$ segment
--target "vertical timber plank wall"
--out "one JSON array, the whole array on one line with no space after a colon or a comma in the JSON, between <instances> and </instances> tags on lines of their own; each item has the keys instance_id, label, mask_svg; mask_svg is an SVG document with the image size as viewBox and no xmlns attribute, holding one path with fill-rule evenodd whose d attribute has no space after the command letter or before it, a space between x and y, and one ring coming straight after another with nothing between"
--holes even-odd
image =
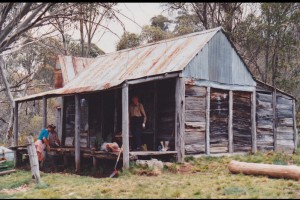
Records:
<instances>
[{"instance_id":1,"label":"vertical timber plank wall","mask_svg":"<svg viewBox=\"0 0 300 200\"><path fill-rule=\"evenodd\" d=\"M204 87L193 85L186 84L185 89L185 150L186 154L194 154L205 153L205 149L206 121L206 88Z\"/></svg>"},{"instance_id":2,"label":"vertical timber plank wall","mask_svg":"<svg viewBox=\"0 0 300 200\"><path fill-rule=\"evenodd\" d=\"M233 94L233 151L236 152L241 152L243 151L250 152L252 148L252 139L251 108L251 93L249 92L234 91Z\"/></svg>"},{"instance_id":3,"label":"vertical timber plank wall","mask_svg":"<svg viewBox=\"0 0 300 200\"><path fill-rule=\"evenodd\" d=\"M229 91L212 88L211 87L210 104L210 153L224 153L228 152L228 126L229 104Z\"/></svg>"},{"instance_id":4,"label":"vertical timber plank wall","mask_svg":"<svg viewBox=\"0 0 300 200\"><path fill-rule=\"evenodd\" d=\"M295 144L294 143L295 139L294 132L294 124L293 103L293 99L285 95L281 94L277 91L276 100L276 115L277 117L276 122L277 144L277 152L293 153L295 148Z\"/></svg>"}]
</instances>

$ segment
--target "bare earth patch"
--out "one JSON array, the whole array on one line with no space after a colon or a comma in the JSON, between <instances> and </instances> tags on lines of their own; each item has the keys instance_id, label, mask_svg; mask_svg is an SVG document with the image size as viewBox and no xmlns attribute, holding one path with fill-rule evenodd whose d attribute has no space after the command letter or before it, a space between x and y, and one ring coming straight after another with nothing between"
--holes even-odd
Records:
<instances>
[{"instance_id":1,"label":"bare earth patch","mask_svg":"<svg viewBox=\"0 0 300 200\"><path fill-rule=\"evenodd\" d=\"M191 173L193 168L193 165L190 163L185 163L187 162L184 163L181 165L180 166L178 169L178 172L181 173Z\"/></svg>"},{"instance_id":2,"label":"bare earth patch","mask_svg":"<svg viewBox=\"0 0 300 200\"><path fill-rule=\"evenodd\" d=\"M24 184L16 188L10 189L3 189L0 191L9 195L14 194L20 192L25 192L29 189L27 184Z\"/></svg>"}]
</instances>

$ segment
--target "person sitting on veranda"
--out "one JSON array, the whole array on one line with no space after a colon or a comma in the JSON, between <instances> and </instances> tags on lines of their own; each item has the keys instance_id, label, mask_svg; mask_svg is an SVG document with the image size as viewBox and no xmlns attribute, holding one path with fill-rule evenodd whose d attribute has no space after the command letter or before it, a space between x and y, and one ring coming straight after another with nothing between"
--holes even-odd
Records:
<instances>
[{"instance_id":1,"label":"person sitting on veranda","mask_svg":"<svg viewBox=\"0 0 300 200\"><path fill-rule=\"evenodd\" d=\"M53 127L52 125L48 125L46 129L44 129L41 131L37 140L35 143L35 145L38 157L38 160L41 165L43 165L45 158L45 151L47 148L48 152L50 149L49 142L48 137L49 139L49 131L50 133L53 129Z\"/></svg>"},{"instance_id":2,"label":"person sitting on veranda","mask_svg":"<svg viewBox=\"0 0 300 200\"><path fill-rule=\"evenodd\" d=\"M52 123L51 125L53 129L51 129L53 130L49 132L49 143L51 148L59 147L61 143L60 142L57 132L55 131L56 125L55 127Z\"/></svg>"}]
</instances>

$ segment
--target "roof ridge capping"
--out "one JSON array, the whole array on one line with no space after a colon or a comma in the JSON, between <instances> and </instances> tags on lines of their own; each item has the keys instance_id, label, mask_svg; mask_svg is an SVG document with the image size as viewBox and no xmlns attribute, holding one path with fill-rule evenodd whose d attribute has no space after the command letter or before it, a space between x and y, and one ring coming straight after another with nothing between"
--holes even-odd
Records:
<instances>
[{"instance_id":1,"label":"roof ridge capping","mask_svg":"<svg viewBox=\"0 0 300 200\"><path fill-rule=\"evenodd\" d=\"M218 27L201 31L191 33L175 37L167 39L154 42L148 43L143 45L135 46L137 47L128 48L117 51L112 52L103 54L96 57L94 58L100 58L107 55L118 53L120 53L137 49L142 48L149 46L158 44L172 41L181 39L198 35L206 34L207 33L213 32L215 31L216 33L221 30L224 31L225 31L223 27L221 26Z\"/></svg>"}]
</instances>

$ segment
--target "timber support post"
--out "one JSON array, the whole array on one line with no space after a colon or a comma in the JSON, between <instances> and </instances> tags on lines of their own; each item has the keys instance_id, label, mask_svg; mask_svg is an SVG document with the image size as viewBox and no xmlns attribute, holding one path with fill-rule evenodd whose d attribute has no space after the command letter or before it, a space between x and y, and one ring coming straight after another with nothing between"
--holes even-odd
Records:
<instances>
[{"instance_id":1,"label":"timber support post","mask_svg":"<svg viewBox=\"0 0 300 200\"><path fill-rule=\"evenodd\" d=\"M207 86L206 99L206 130L205 141L206 145L205 143L206 154L209 155L210 155L210 89L212 88L208 87Z\"/></svg>"},{"instance_id":2,"label":"timber support post","mask_svg":"<svg viewBox=\"0 0 300 200\"><path fill-rule=\"evenodd\" d=\"M93 157L93 166L94 170L96 170L98 165L98 161L96 157L94 155Z\"/></svg>"},{"instance_id":3,"label":"timber support post","mask_svg":"<svg viewBox=\"0 0 300 200\"><path fill-rule=\"evenodd\" d=\"M47 126L47 99L44 95L43 100L43 128L46 128Z\"/></svg>"},{"instance_id":4,"label":"timber support post","mask_svg":"<svg viewBox=\"0 0 300 200\"><path fill-rule=\"evenodd\" d=\"M184 144L184 134L185 126L184 128L185 118L185 83L184 78L180 77L178 77L176 81L175 98L175 105L176 103L175 112L175 146L177 153L177 161L179 162L183 162L184 160L185 153Z\"/></svg>"},{"instance_id":5,"label":"timber support post","mask_svg":"<svg viewBox=\"0 0 300 200\"><path fill-rule=\"evenodd\" d=\"M31 170L32 174L37 182L38 183L40 183L40 176L39 165L38 158L37 154L36 149L33 138L32 136L28 136L27 139L27 149L30 162Z\"/></svg>"},{"instance_id":6,"label":"timber support post","mask_svg":"<svg viewBox=\"0 0 300 200\"><path fill-rule=\"evenodd\" d=\"M64 140L65 140L63 132L64 128L64 124L65 108L65 97L61 97L61 107L60 116L61 114L60 119L60 123L59 121L60 125L58 131L59 138L61 142L61 144L64 144Z\"/></svg>"},{"instance_id":7,"label":"timber support post","mask_svg":"<svg viewBox=\"0 0 300 200\"><path fill-rule=\"evenodd\" d=\"M277 101L276 96L277 96L276 92L276 88L274 86L274 90L272 94L272 98L273 114L273 126L274 142L274 150L276 153L278 149L277 146L277 122L276 107Z\"/></svg>"},{"instance_id":8,"label":"timber support post","mask_svg":"<svg viewBox=\"0 0 300 200\"><path fill-rule=\"evenodd\" d=\"M229 111L228 128L228 137L229 143L228 150L229 148L229 153L233 153L233 125L232 127L233 121L233 92L231 89L229 92Z\"/></svg>"},{"instance_id":9,"label":"timber support post","mask_svg":"<svg viewBox=\"0 0 300 200\"><path fill-rule=\"evenodd\" d=\"M18 127L19 129L18 122L18 102L14 101L14 122L13 126L14 140L14 146L17 147L18 145ZM14 152L14 167L17 167L18 165L18 161L17 148Z\"/></svg>"},{"instance_id":10,"label":"timber support post","mask_svg":"<svg viewBox=\"0 0 300 200\"><path fill-rule=\"evenodd\" d=\"M129 90L127 82L126 81L122 88L122 135L123 153L123 167L124 169L128 169L129 167L129 107Z\"/></svg>"},{"instance_id":11,"label":"timber support post","mask_svg":"<svg viewBox=\"0 0 300 200\"><path fill-rule=\"evenodd\" d=\"M251 129L252 133L252 153L256 153L257 151L257 141L256 124L256 91L253 91L251 98L252 97L251 103L252 101L251 112L251 119L252 125Z\"/></svg>"},{"instance_id":12,"label":"timber support post","mask_svg":"<svg viewBox=\"0 0 300 200\"><path fill-rule=\"evenodd\" d=\"M116 134L117 130L117 120L118 118L117 113L118 115L117 108L117 102L118 94L118 90L115 90L114 93L114 134Z\"/></svg>"},{"instance_id":13,"label":"timber support post","mask_svg":"<svg viewBox=\"0 0 300 200\"><path fill-rule=\"evenodd\" d=\"M297 123L297 119L296 121L297 117L296 109L295 106L296 108L295 103L295 99L293 99L293 117L294 133L294 143L295 147L294 149L294 153L296 153L298 144L298 136Z\"/></svg>"},{"instance_id":14,"label":"timber support post","mask_svg":"<svg viewBox=\"0 0 300 200\"><path fill-rule=\"evenodd\" d=\"M79 94L75 94L75 162L76 172L79 172L80 170L80 123L81 119L80 112L80 96Z\"/></svg>"}]
</instances>

